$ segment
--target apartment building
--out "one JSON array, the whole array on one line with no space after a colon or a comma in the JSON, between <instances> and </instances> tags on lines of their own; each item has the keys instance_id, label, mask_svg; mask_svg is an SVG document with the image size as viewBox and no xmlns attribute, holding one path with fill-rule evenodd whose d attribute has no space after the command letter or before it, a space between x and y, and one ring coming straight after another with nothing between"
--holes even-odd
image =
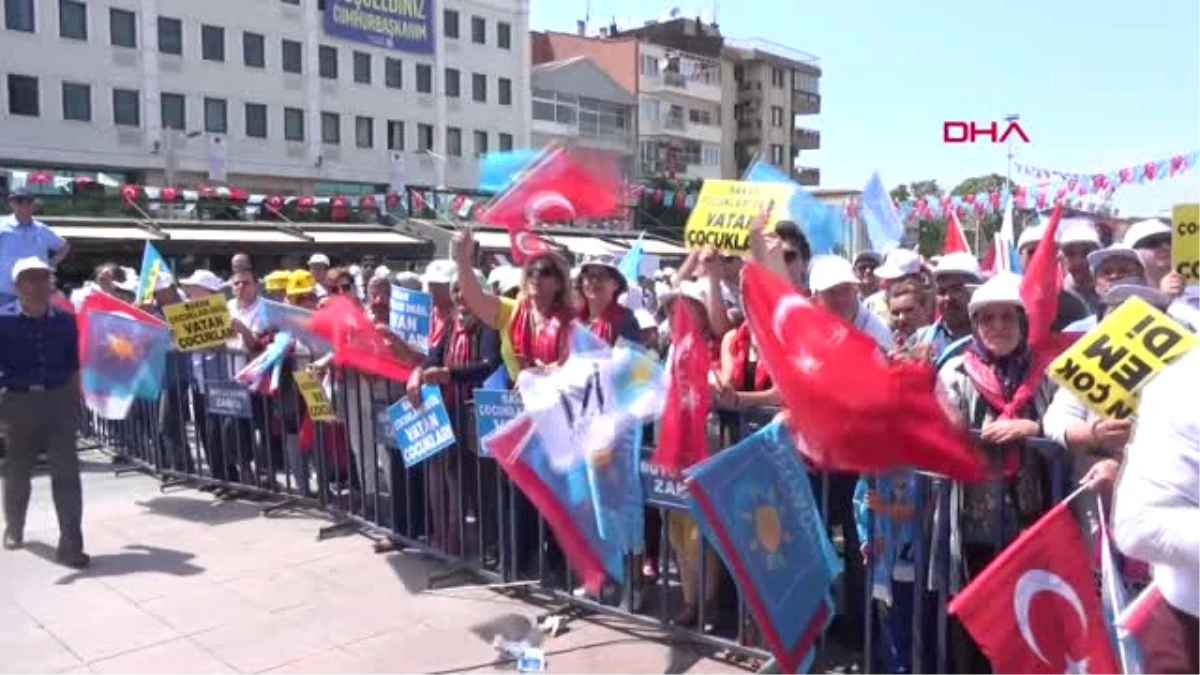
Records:
<instances>
[{"instance_id":1,"label":"apartment building","mask_svg":"<svg viewBox=\"0 0 1200 675\"><path fill-rule=\"evenodd\" d=\"M820 132L802 123L806 117L820 113L821 101L819 86L821 71L817 57L763 40L739 40L726 42L725 56L732 64L736 93L734 116L736 125L735 155L739 176L759 153L767 160L788 172L802 185L819 185L820 170L803 162L804 152L820 148Z\"/></svg>"},{"instance_id":2,"label":"apartment building","mask_svg":"<svg viewBox=\"0 0 1200 675\"><path fill-rule=\"evenodd\" d=\"M532 91L532 144L537 149L556 141L569 147L589 165L633 182L637 175L636 159L638 147L636 128L637 99L589 57L577 56L532 66L530 76Z\"/></svg>"},{"instance_id":3,"label":"apartment building","mask_svg":"<svg viewBox=\"0 0 1200 675\"><path fill-rule=\"evenodd\" d=\"M29 167L117 173L136 183L192 185L213 179L253 191L317 194L372 192L397 184L474 188L478 154L530 145L529 0L455 0L370 3L332 0L4 0L4 25L0 27L0 78L0 168Z\"/></svg>"}]
</instances>

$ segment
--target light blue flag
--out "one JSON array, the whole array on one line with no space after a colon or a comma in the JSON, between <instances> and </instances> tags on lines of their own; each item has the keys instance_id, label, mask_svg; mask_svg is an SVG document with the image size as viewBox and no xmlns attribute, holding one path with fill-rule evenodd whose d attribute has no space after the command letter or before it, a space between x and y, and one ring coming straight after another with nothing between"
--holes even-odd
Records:
<instances>
[{"instance_id":1,"label":"light blue flag","mask_svg":"<svg viewBox=\"0 0 1200 675\"><path fill-rule=\"evenodd\" d=\"M887 191L878 173L875 172L864 188L861 198L861 214L867 228L872 250L885 254L899 245L904 232L903 224Z\"/></svg>"},{"instance_id":2,"label":"light blue flag","mask_svg":"<svg viewBox=\"0 0 1200 675\"><path fill-rule=\"evenodd\" d=\"M805 233L814 254L833 253L849 226L839 209L820 201L808 191L793 181L779 168L758 158L752 163L745 175L745 181L794 185L794 190L788 204L788 218L796 222Z\"/></svg>"},{"instance_id":3,"label":"light blue flag","mask_svg":"<svg viewBox=\"0 0 1200 675\"><path fill-rule=\"evenodd\" d=\"M138 303L148 303L153 301L154 294L160 273L169 271L168 265L154 245L147 240L144 245L143 255L139 275L137 298Z\"/></svg>"},{"instance_id":4,"label":"light blue flag","mask_svg":"<svg viewBox=\"0 0 1200 675\"><path fill-rule=\"evenodd\" d=\"M529 149L490 153L484 155L480 160L479 174L480 178L479 190L482 192L499 194L508 188L528 165L540 155L539 151Z\"/></svg>"},{"instance_id":5,"label":"light blue flag","mask_svg":"<svg viewBox=\"0 0 1200 675\"><path fill-rule=\"evenodd\" d=\"M644 233L642 233L625 254L619 263L618 268L630 285L636 285L639 281L641 265L644 253L644 245L643 241Z\"/></svg>"}]
</instances>

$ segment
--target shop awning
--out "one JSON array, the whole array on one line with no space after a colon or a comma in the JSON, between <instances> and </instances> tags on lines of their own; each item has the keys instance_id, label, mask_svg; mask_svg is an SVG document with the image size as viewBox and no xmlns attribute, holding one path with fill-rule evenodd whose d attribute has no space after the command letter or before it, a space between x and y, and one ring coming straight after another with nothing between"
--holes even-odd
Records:
<instances>
[{"instance_id":1,"label":"shop awning","mask_svg":"<svg viewBox=\"0 0 1200 675\"><path fill-rule=\"evenodd\" d=\"M51 226L52 230L62 237L69 240L128 240L139 241L152 240L156 241L160 239L149 231L138 227L75 226L67 226Z\"/></svg>"},{"instance_id":2,"label":"shop awning","mask_svg":"<svg viewBox=\"0 0 1200 675\"><path fill-rule=\"evenodd\" d=\"M422 244L423 241L394 232L378 230L338 231L327 231L309 230L305 233L312 237L317 244Z\"/></svg>"},{"instance_id":3,"label":"shop awning","mask_svg":"<svg viewBox=\"0 0 1200 675\"><path fill-rule=\"evenodd\" d=\"M690 253L687 249L674 243L657 239L645 238L643 241L643 249L646 254L662 256L674 256L685 257ZM632 246L636 239L619 239L618 241L626 246Z\"/></svg>"},{"instance_id":4,"label":"shop awning","mask_svg":"<svg viewBox=\"0 0 1200 675\"><path fill-rule=\"evenodd\" d=\"M305 243L303 239L288 234L281 230L241 228L235 229L179 228L163 228L171 241L222 242L228 242L233 246L240 242L269 243Z\"/></svg>"},{"instance_id":5,"label":"shop awning","mask_svg":"<svg viewBox=\"0 0 1200 675\"><path fill-rule=\"evenodd\" d=\"M508 232L496 232L474 231L474 239L482 250L499 250L508 251L510 248L510 238Z\"/></svg>"},{"instance_id":6,"label":"shop awning","mask_svg":"<svg viewBox=\"0 0 1200 675\"><path fill-rule=\"evenodd\" d=\"M576 256L590 257L597 256L622 256L628 249L595 237L558 235L554 235L550 238L557 244L562 246Z\"/></svg>"}]
</instances>

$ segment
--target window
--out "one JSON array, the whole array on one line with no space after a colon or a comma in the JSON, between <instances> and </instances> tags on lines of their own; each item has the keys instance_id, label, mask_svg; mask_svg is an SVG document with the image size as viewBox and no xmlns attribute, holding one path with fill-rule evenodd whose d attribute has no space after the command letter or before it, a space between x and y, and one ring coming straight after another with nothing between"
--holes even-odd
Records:
<instances>
[{"instance_id":1,"label":"window","mask_svg":"<svg viewBox=\"0 0 1200 675\"><path fill-rule=\"evenodd\" d=\"M205 131L212 133L218 133L222 134L227 133L227 103L225 99L204 97Z\"/></svg>"},{"instance_id":2,"label":"window","mask_svg":"<svg viewBox=\"0 0 1200 675\"><path fill-rule=\"evenodd\" d=\"M161 127L182 130L186 127L186 120L185 99L183 95L171 93L162 93L160 97L161 119Z\"/></svg>"},{"instance_id":3,"label":"window","mask_svg":"<svg viewBox=\"0 0 1200 675\"><path fill-rule=\"evenodd\" d=\"M488 134L486 131L476 130L473 135L474 137L474 147L475 157L480 157L488 153Z\"/></svg>"},{"instance_id":4,"label":"window","mask_svg":"<svg viewBox=\"0 0 1200 675\"><path fill-rule=\"evenodd\" d=\"M660 114L660 102L656 99L643 99L640 105L641 116L648 121L658 121Z\"/></svg>"},{"instance_id":5,"label":"window","mask_svg":"<svg viewBox=\"0 0 1200 675\"><path fill-rule=\"evenodd\" d=\"M772 121L771 119L772 126L777 127L782 127L783 125L784 112L782 107L772 105L771 110Z\"/></svg>"},{"instance_id":6,"label":"window","mask_svg":"<svg viewBox=\"0 0 1200 675\"><path fill-rule=\"evenodd\" d=\"M448 38L459 39L459 15L457 11L446 9L443 13L444 36Z\"/></svg>"},{"instance_id":7,"label":"window","mask_svg":"<svg viewBox=\"0 0 1200 675\"><path fill-rule=\"evenodd\" d=\"M92 118L90 91L90 86L85 84L63 82L62 89L63 120L90 122Z\"/></svg>"},{"instance_id":8,"label":"window","mask_svg":"<svg viewBox=\"0 0 1200 675\"><path fill-rule=\"evenodd\" d=\"M294 73L298 74L302 72L302 50L301 43L295 41L284 39L281 43L281 53L282 71L289 73Z\"/></svg>"},{"instance_id":9,"label":"window","mask_svg":"<svg viewBox=\"0 0 1200 675\"><path fill-rule=\"evenodd\" d=\"M714 126L713 115L710 110L690 109L689 112L689 121L694 124L710 126Z\"/></svg>"},{"instance_id":10,"label":"window","mask_svg":"<svg viewBox=\"0 0 1200 675\"><path fill-rule=\"evenodd\" d=\"M511 49L511 25L506 22L497 22L497 45L502 49Z\"/></svg>"},{"instance_id":11,"label":"window","mask_svg":"<svg viewBox=\"0 0 1200 675\"><path fill-rule=\"evenodd\" d=\"M115 125L128 126L140 126L140 94L137 90L113 89L113 116Z\"/></svg>"},{"instance_id":12,"label":"window","mask_svg":"<svg viewBox=\"0 0 1200 675\"><path fill-rule=\"evenodd\" d=\"M340 144L340 115L336 113L321 112L321 125L322 143L334 145Z\"/></svg>"},{"instance_id":13,"label":"window","mask_svg":"<svg viewBox=\"0 0 1200 675\"><path fill-rule=\"evenodd\" d=\"M653 76L658 76L660 73L660 66L659 59L654 56L647 54L642 54L640 62L640 71L642 75Z\"/></svg>"},{"instance_id":14,"label":"window","mask_svg":"<svg viewBox=\"0 0 1200 675\"><path fill-rule=\"evenodd\" d=\"M158 17L157 21L158 43L159 52L165 54L182 55L183 46L182 29L182 22L178 19L163 17Z\"/></svg>"},{"instance_id":15,"label":"window","mask_svg":"<svg viewBox=\"0 0 1200 675\"><path fill-rule=\"evenodd\" d=\"M5 25L8 30L28 32L35 32L35 9L34 0L4 0L5 10Z\"/></svg>"},{"instance_id":16,"label":"window","mask_svg":"<svg viewBox=\"0 0 1200 675\"><path fill-rule=\"evenodd\" d=\"M370 54L357 51L353 52L353 78L356 83L371 84L371 58Z\"/></svg>"},{"instance_id":17,"label":"window","mask_svg":"<svg viewBox=\"0 0 1200 675\"><path fill-rule=\"evenodd\" d=\"M357 116L355 120L355 129L356 147L366 149L373 148L374 144L373 131L374 125L372 117Z\"/></svg>"},{"instance_id":18,"label":"window","mask_svg":"<svg viewBox=\"0 0 1200 675\"><path fill-rule=\"evenodd\" d=\"M305 126L304 121L304 111L296 108L284 107L284 138L288 141L300 142L304 141L305 135L304 130Z\"/></svg>"},{"instance_id":19,"label":"window","mask_svg":"<svg viewBox=\"0 0 1200 675\"><path fill-rule=\"evenodd\" d=\"M707 166L720 166L720 147L709 145L705 145L702 149L702 163Z\"/></svg>"},{"instance_id":20,"label":"window","mask_svg":"<svg viewBox=\"0 0 1200 675\"><path fill-rule=\"evenodd\" d=\"M86 41L88 36L87 15L87 9L85 4L77 0L59 0L59 17L60 37Z\"/></svg>"},{"instance_id":21,"label":"window","mask_svg":"<svg viewBox=\"0 0 1200 675\"><path fill-rule=\"evenodd\" d=\"M338 58L337 49L331 46L321 45L319 48L319 76L328 79L337 79L338 75Z\"/></svg>"},{"instance_id":22,"label":"window","mask_svg":"<svg viewBox=\"0 0 1200 675\"><path fill-rule=\"evenodd\" d=\"M460 73L457 69L445 68L444 77L445 96L455 98L460 97Z\"/></svg>"},{"instance_id":23,"label":"window","mask_svg":"<svg viewBox=\"0 0 1200 675\"><path fill-rule=\"evenodd\" d=\"M267 107L265 104L245 103L245 136L252 138L267 138Z\"/></svg>"},{"instance_id":24,"label":"window","mask_svg":"<svg viewBox=\"0 0 1200 675\"><path fill-rule=\"evenodd\" d=\"M498 97L500 105L512 105L512 81L508 78L500 77L502 78L498 78Z\"/></svg>"},{"instance_id":25,"label":"window","mask_svg":"<svg viewBox=\"0 0 1200 675\"><path fill-rule=\"evenodd\" d=\"M386 124L387 134L387 149L402 151L405 149L405 123L400 120L388 120Z\"/></svg>"},{"instance_id":26,"label":"window","mask_svg":"<svg viewBox=\"0 0 1200 675\"><path fill-rule=\"evenodd\" d=\"M473 100L477 102L486 103L487 99L487 79L486 75L478 73L472 73L472 94Z\"/></svg>"},{"instance_id":27,"label":"window","mask_svg":"<svg viewBox=\"0 0 1200 675\"><path fill-rule=\"evenodd\" d=\"M111 7L109 11L110 29L110 44L114 46L133 48L137 48L136 15L130 11Z\"/></svg>"},{"instance_id":28,"label":"window","mask_svg":"<svg viewBox=\"0 0 1200 675\"><path fill-rule=\"evenodd\" d=\"M298 6L300 4L300 0L282 0L285 4L289 4Z\"/></svg>"},{"instance_id":29,"label":"window","mask_svg":"<svg viewBox=\"0 0 1200 675\"><path fill-rule=\"evenodd\" d=\"M471 16L471 22L472 42L476 44L486 44L486 21L484 18L476 16Z\"/></svg>"},{"instance_id":30,"label":"window","mask_svg":"<svg viewBox=\"0 0 1200 675\"><path fill-rule=\"evenodd\" d=\"M462 130L455 127L447 127L446 132L446 146L445 151L447 156L452 157L458 157L462 156Z\"/></svg>"},{"instance_id":31,"label":"window","mask_svg":"<svg viewBox=\"0 0 1200 675\"><path fill-rule=\"evenodd\" d=\"M420 93L432 93L432 66L428 64L417 64L417 91Z\"/></svg>"},{"instance_id":32,"label":"window","mask_svg":"<svg viewBox=\"0 0 1200 675\"><path fill-rule=\"evenodd\" d=\"M265 68L265 39L263 35L250 32L243 32L243 58L245 67L260 68Z\"/></svg>"},{"instance_id":33,"label":"window","mask_svg":"<svg viewBox=\"0 0 1200 675\"><path fill-rule=\"evenodd\" d=\"M784 147L781 145L773 144L770 146L771 150L772 163L778 166L783 166L784 162Z\"/></svg>"},{"instance_id":34,"label":"window","mask_svg":"<svg viewBox=\"0 0 1200 675\"><path fill-rule=\"evenodd\" d=\"M39 86L37 77L10 74L7 78L7 82L9 109L11 115L40 116L40 105Z\"/></svg>"},{"instance_id":35,"label":"window","mask_svg":"<svg viewBox=\"0 0 1200 675\"><path fill-rule=\"evenodd\" d=\"M434 128L431 124L418 123L417 129L418 133L418 152L424 153L433 149Z\"/></svg>"},{"instance_id":36,"label":"window","mask_svg":"<svg viewBox=\"0 0 1200 675\"><path fill-rule=\"evenodd\" d=\"M785 74L783 70L779 68L772 68L772 86L779 88L783 88L785 85Z\"/></svg>"},{"instance_id":37,"label":"window","mask_svg":"<svg viewBox=\"0 0 1200 675\"><path fill-rule=\"evenodd\" d=\"M511 151L513 147L513 135L506 133L499 133L499 151L504 152Z\"/></svg>"},{"instance_id":38,"label":"window","mask_svg":"<svg viewBox=\"0 0 1200 675\"><path fill-rule=\"evenodd\" d=\"M402 89L403 74L402 61L398 59L385 58L385 86L389 88Z\"/></svg>"},{"instance_id":39,"label":"window","mask_svg":"<svg viewBox=\"0 0 1200 675\"><path fill-rule=\"evenodd\" d=\"M202 51L202 59L212 61L223 62L225 59L225 52L224 29L217 26L201 25Z\"/></svg>"}]
</instances>

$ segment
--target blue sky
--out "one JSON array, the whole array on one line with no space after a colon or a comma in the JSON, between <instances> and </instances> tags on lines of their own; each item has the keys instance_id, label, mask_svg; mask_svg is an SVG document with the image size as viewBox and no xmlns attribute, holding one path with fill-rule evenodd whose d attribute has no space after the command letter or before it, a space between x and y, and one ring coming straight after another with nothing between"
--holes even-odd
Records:
<instances>
[{"instance_id":1,"label":"blue sky","mask_svg":"<svg viewBox=\"0 0 1200 675\"><path fill-rule=\"evenodd\" d=\"M943 145L942 120L999 120L1008 112L1018 113L1032 143L1014 147L1015 161L1054 170L1091 173L1111 170L1200 149L1200 3L1195 0L1093 0L1010 0L977 4L942 0L895 1L725 0L716 8L723 35L736 38L760 37L817 55L822 60L822 115L801 119L801 124L822 131L822 149L802 154L800 163L822 168L822 185L861 187L875 168L888 185L935 177L948 190L964 178L991 172L1006 173L1004 145ZM1151 215L1177 202L1200 197L1200 169L1179 178L1119 189L1114 200L1123 213ZM593 26L610 20L658 18L676 5L688 16L712 13L713 1L591 0ZM533 0L533 29L574 30L575 20L583 17L588 0Z\"/></svg>"}]
</instances>

